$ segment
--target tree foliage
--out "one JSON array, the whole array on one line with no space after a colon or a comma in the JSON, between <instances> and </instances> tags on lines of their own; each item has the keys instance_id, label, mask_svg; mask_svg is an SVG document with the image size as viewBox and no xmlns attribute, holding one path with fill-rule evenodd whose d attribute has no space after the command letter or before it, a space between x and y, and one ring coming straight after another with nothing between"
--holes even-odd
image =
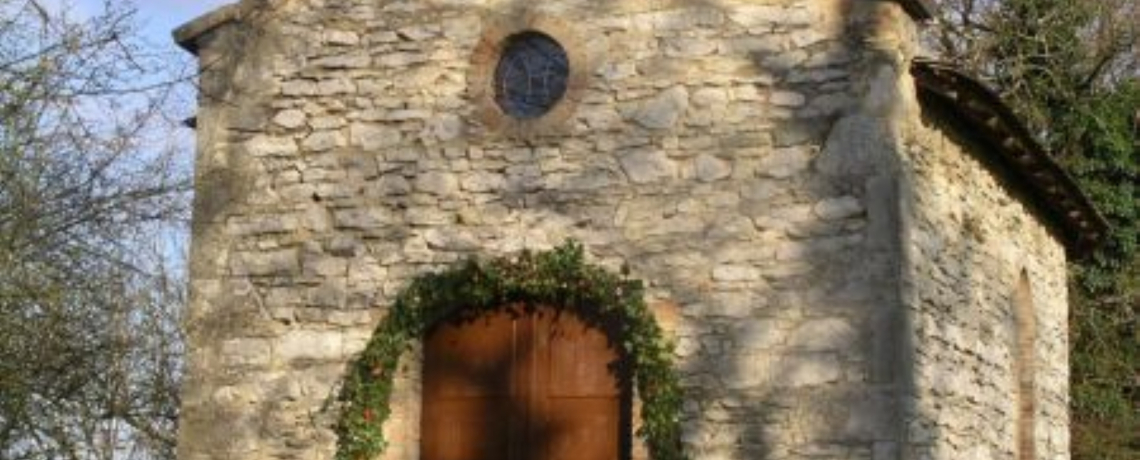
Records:
<instances>
[{"instance_id":1,"label":"tree foliage","mask_svg":"<svg viewBox=\"0 0 1140 460\"><path fill-rule=\"evenodd\" d=\"M1074 412L1074 458L1121 459L1140 457L1140 374L1140 344L1135 313L1140 303L1140 252L1137 240L1140 229L1140 201L1135 190L1140 180L1137 158L1140 140L1140 2L1134 0L944 0L939 23L930 31L929 42L936 53L989 81L1022 116L1044 144L1071 173L1113 226L1112 233L1101 249L1086 260L1075 262L1071 268L1073 304L1071 319L1072 396Z\"/></svg>"},{"instance_id":2,"label":"tree foliage","mask_svg":"<svg viewBox=\"0 0 1140 460\"><path fill-rule=\"evenodd\" d=\"M0 0L0 459L78 459L172 458L181 349L178 319L182 298L180 275L167 260L178 251L155 239L165 235L166 224L181 219L188 190L185 169L178 165L175 147L157 142L173 129L164 116L179 78L170 56L140 41L132 4L109 0L88 18L70 14L67 2L42 3L30 0Z\"/></svg>"}]
</instances>

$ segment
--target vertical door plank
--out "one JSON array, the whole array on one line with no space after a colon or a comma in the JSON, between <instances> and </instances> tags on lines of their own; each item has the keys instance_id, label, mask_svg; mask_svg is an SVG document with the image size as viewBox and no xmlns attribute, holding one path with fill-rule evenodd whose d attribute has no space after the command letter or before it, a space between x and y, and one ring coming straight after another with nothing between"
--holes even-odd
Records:
<instances>
[{"instance_id":1,"label":"vertical door plank","mask_svg":"<svg viewBox=\"0 0 1140 460\"><path fill-rule=\"evenodd\" d=\"M546 310L538 323L537 331L544 337L539 342L545 346L540 359L542 370L536 386L540 401L534 408L541 413L541 425L537 432L542 446L541 460L620 460L620 387L617 375L619 358L608 337L601 331L588 325L572 313Z\"/></svg>"},{"instance_id":2,"label":"vertical door plank","mask_svg":"<svg viewBox=\"0 0 1140 460\"><path fill-rule=\"evenodd\" d=\"M517 332L514 318L504 310L481 316L473 320L443 324L430 334L425 344L424 358L423 413L421 450L424 460L501 460L509 458L512 424L517 423L508 409L512 406L512 373Z\"/></svg>"}]
</instances>

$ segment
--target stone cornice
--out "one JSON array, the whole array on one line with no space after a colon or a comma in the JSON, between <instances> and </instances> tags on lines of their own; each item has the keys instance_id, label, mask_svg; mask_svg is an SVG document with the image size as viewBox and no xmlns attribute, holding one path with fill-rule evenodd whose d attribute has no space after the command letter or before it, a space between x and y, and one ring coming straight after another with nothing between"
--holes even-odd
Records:
<instances>
[{"instance_id":1,"label":"stone cornice","mask_svg":"<svg viewBox=\"0 0 1140 460\"><path fill-rule=\"evenodd\" d=\"M203 35L225 24L239 19L243 9L241 2L223 6L196 18L175 29L171 34L178 45L192 54L198 55L198 39Z\"/></svg>"},{"instance_id":2,"label":"stone cornice","mask_svg":"<svg viewBox=\"0 0 1140 460\"><path fill-rule=\"evenodd\" d=\"M1078 256L1086 254L1100 244L1108 234L1109 225L1069 174L1047 153L1012 110L1002 102L999 96L980 82L946 64L927 60L919 60L912 65L911 71L917 82L921 100L941 102L971 128L971 133L979 136L993 147L987 156L1025 185L1026 190L1056 227L1060 229L1071 252Z\"/></svg>"},{"instance_id":3,"label":"stone cornice","mask_svg":"<svg viewBox=\"0 0 1140 460\"><path fill-rule=\"evenodd\" d=\"M189 21L176 29L172 32L173 38L178 45L190 53L197 55L198 49L198 39L205 34L225 24L239 20L248 10L262 5L265 0L238 0L237 2L223 6ZM932 0L896 0L915 20L924 21L932 19L935 8Z\"/></svg>"}]
</instances>

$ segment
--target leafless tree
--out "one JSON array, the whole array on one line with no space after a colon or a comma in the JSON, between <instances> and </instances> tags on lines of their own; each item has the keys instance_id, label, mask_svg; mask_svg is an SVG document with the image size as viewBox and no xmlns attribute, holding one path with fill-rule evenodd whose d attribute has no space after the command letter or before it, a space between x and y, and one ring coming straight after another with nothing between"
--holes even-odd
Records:
<instances>
[{"instance_id":1,"label":"leafless tree","mask_svg":"<svg viewBox=\"0 0 1140 460\"><path fill-rule=\"evenodd\" d=\"M940 0L939 18L926 37L928 46L935 57L953 62L986 80L1015 106L1033 127L1040 129L1051 124L1058 115L1090 95L1128 80L1140 78L1140 1L1130 0ZM1044 132L1045 141L1051 140L1050 133Z\"/></svg>"},{"instance_id":2,"label":"leafless tree","mask_svg":"<svg viewBox=\"0 0 1140 460\"><path fill-rule=\"evenodd\" d=\"M179 319L184 296L179 264L170 262L180 251L168 236L184 217L189 189L188 171L178 145L168 141L176 126L167 115L175 102L182 76L176 55L141 41L133 6L124 0L105 0L100 11L84 18L70 13L66 3L54 6L31 0L0 0L0 459L139 459L172 458L182 346Z\"/></svg>"}]
</instances>

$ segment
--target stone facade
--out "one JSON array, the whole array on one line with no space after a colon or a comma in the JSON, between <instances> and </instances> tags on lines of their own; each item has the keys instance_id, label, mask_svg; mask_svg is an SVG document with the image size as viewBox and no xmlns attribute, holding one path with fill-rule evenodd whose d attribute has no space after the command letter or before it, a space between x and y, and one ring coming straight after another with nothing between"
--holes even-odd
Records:
<instances>
[{"instance_id":1,"label":"stone facade","mask_svg":"<svg viewBox=\"0 0 1140 460\"><path fill-rule=\"evenodd\" d=\"M1065 249L1042 222L1036 219L1028 201L973 153L986 149L935 112L907 138L906 161L907 194L903 201L908 221L904 232L905 275L903 303L907 310L911 339L915 349L909 394L904 395L909 446L916 458L958 458L962 459L1023 458L1015 456L1018 382L1015 369L1018 318L1015 307L1020 279L1025 273L1036 333L1030 352L1037 391L1027 397L1035 403L1034 445L1039 459L1068 459L1069 447L1068 402L1068 317Z\"/></svg>"},{"instance_id":2,"label":"stone facade","mask_svg":"<svg viewBox=\"0 0 1140 460\"><path fill-rule=\"evenodd\" d=\"M348 362L362 347L393 297L414 277L471 256L493 257L580 240L592 260L646 281L660 321L678 345L676 358L686 391L684 442L694 459L1013 459L1015 447L1011 297L1022 269L1029 274L1037 313L1037 446L1042 459L1067 457L1065 252L1039 219L969 152L974 147L921 112L908 70L917 42L914 22L897 3L865 0L584 1L268 0L242 2L194 22L179 32L202 63L189 335L190 356L181 423L181 459L331 459L335 446L329 403ZM521 123L499 113L485 89L500 38L531 28L546 33L565 46L574 70L566 100L542 118ZM420 376L417 357L411 352L398 379L387 459L417 459Z\"/></svg>"}]
</instances>

